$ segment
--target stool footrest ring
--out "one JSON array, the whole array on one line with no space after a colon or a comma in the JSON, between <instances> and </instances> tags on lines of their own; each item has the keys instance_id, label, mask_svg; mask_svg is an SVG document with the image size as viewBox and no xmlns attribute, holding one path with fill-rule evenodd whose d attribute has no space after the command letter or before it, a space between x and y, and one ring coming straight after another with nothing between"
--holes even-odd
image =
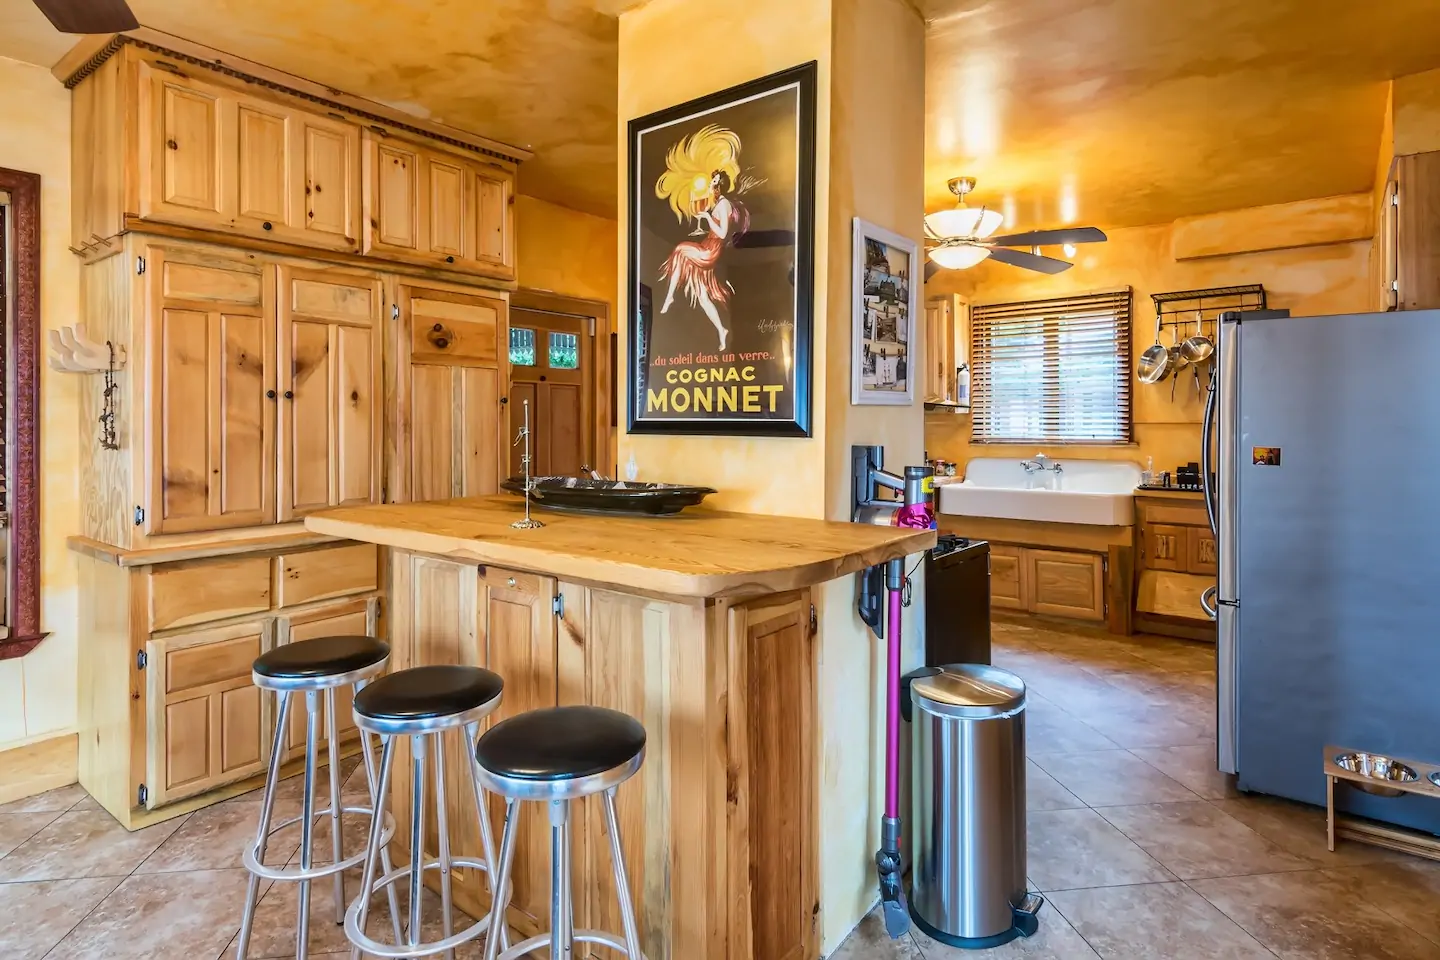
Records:
<instances>
[{"instance_id":1,"label":"stool footrest ring","mask_svg":"<svg viewBox=\"0 0 1440 960\"><path fill-rule=\"evenodd\" d=\"M349 906L345 914L344 929L349 942L366 953L383 958L413 958L452 949L472 940L490 929L491 915L487 914L469 927L442 940L426 942L413 945L390 945L371 939L359 929L358 918L361 905L365 900L389 886L412 875L410 864L396 869L376 879L370 891L363 891ZM450 868L466 868L489 873L483 860L472 858L452 858ZM440 870L440 863L436 861L422 865L422 870Z\"/></svg>"},{"instance_id":2,"label":"stool footrest ring","mask_svg":"<svg viewBox=\"0 0 1440 960\"><path fill-rule=\"evenodd\" d=\"M599 930L581 929L573 932L572 939L574 943L590 943L608 947L623 956L628 956L623 939ZM553 934L547 932L530 938L513 946L499 956L498 960L515 960L551 943ZM639 957L630 960L645 960L643 954Z\"/></svg>"},{"instance_id":3,"label":"stool footrest ring","mask_svg":"<svg viewBox=\"0 0 1440 960\"><path fill-rule=\"evenodd\" d=\"M242 859L243 865L252 874L268 879L279 881L311 880L332 875L363 863L367 850L363 849L341 861L326 863L307 870L289 867L272 867L261 863L257 855L258 843L252 842L243 850ZM303 821L303 813L272 826L267 835L267 840L283 829ZM381 843L388 843L395 831L394 818L387 811ZM341 806L342 813L357 814L373 816L372 808L361 806ZM314 811L312 822L331 816L330 808Z\"/></svg>"}]
</instances>

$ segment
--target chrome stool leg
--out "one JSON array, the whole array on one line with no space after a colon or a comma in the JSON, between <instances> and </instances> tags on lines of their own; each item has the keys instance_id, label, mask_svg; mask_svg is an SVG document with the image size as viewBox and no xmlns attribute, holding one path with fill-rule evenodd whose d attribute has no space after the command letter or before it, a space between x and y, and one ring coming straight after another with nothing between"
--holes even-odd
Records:
<instances>
[{"instance_id":1,"label":"chrome stool leg","mask_svg":"<svg viewBox=\"0 0 1440 960\"><path fill-rule=\"evenodd\" d=\"M486 877L493 903L496 893L496 855L493 832L480 783L474 772L474 746L478 740L481 726L477 722L465 725L469 762L469 779L479 822L483 853L487 866ZM502 917L500 921L500 945L502 949L509 949L508 923Z\"/></svg>"},{"instance_id":2,"label":"chrome stool leg","mask_svg":"<svg viewBox=\"0 0 1440 960\"><path fill-rule=\"evenodd\" d=\"M315 781L317 769L317 749L319 729L319 690L306 690L306 722L307 738L303 785L301 849L301 874L307 874L313 867L313 833ZM308 930L311 880L307 876L299 880L298 911L298 923L296 937L296 960L305 960L308 956Z\"/></svg>"},{"instance_id":3,"label":"chrome stool leg","mask_svg":"<svg viewBox=\"0 0 1440 960\"><path fill-rule=\"evenodd\" d=\"M518 835L519 802L513 798L507 798L505 823L502 832L499 871L492 898L492 917L506 917L511 895L511 873ZM493 929L487 938L484 960L495 960L499 956L500 938L493 936ZM507 954L511 950L507 945Z\"/></svg>"},{"instance_id":4,"label":"chrome stool leg","mask_svg":"<svg viewBox=\"0 0 1440 960\"><path fill-rule=\"evenodd\" d=\"M437 821L438 865L440 876L442 907L442 937L447 940L453 935L451 857L446 804L444 732L434 735L435 800ZM446 949L445 954L447 960L455 960L454 949Z\"/></svg>"},{"instance_id":5,"label":"chrome stool leg","mask_svg":"<svg viewBox=\"0 0 1440 960\"><path fill-rule=\"evenodd\" d=\"M359 729L363 760L371 803L372 816L384 818L377 805L380 794L378 789L376 763L371 744L371 735L368 730ZM396 943L400 943L403 937L397 891L392 884L386 887L392 925ZM380 864L384 874L390 873L393 869L388 844L382 844L379 852ZM355 690L357 694L369 683L368 679L356 683ZM387 740L383 737L379 737L383 749ZM367 864L370 855L367 845ZM368 890L369 886L364 886L361 890Z\"/></svg>"},{"instance_id":6,"label":"chrome stool leg","mask_svg":"<svg viewBox=\"0 0 1440 960\"><path fill-rule=\"evenodd\" d=\"M337 863L343 860L343 846L341 788L339 769L338 724L335 707L336 701L336 692L334 687L324 690L324 711L325 715L331 804L330 811L333 862ZM346 905L344 893L344 871L334 873L334 911L336 924L343 924Z\"/></svg>"},{"instance_id":7,"label":"chrome stool leg","mask_svg":"<svg viewBox=\"0 0 1440 960\"><path fill-rule=\"evenodd\" d=\"M373 813L362 877L361 893L352 909L358 910L357 929L363 934L366 928L371 890L374 886L377 864L383 865L389 874L388 857L385 853L384 826L397 736L382 737L382 756L377 780L372 770ZM397 943L402 939L397 901L393 884L387 887ZM361 960L361 949L359 945L353 945L350 960ZM367 759L367 769L373 761Z\"/></svg>"},{"instance_id":8,"label":"chrome stool leg","mask_svg":"<svg viewBox=\"0 0 1440 960\"><path fill-rule=\"evenodd\" d=\"M632 959L641 957L635 912L625 864L616 808L616 788L612 787L604 792L603 800L611 850L613 872L622 920L627 956Z\"/></svg>"},{"instance_id":9,"label":"chrome stool leg","mask_svg":"<svg viewBox=\"0 0 1440 960\"><path fill-rule=\"evenodd\" d=\"M288 722L291 698L288 692L281 690L278 694L277 722L257 829L256 844L259 860L263 861L266 850L282 760L284 740ZM240 931L237 941L237 960L246 960L258 901L260 876L252 872L249 878Z\"/></svg>"},{"instance_id":10,"label":"chrome stool leg","mask_svg":"<svg viewBox=\"0 0 1440 960\"><path fill-rule=\"evenodd\" d=\"M410 869L409 882L409 921L407 929L407 945L414 946L419 945L421 934L424 856L425 786L426 735L411 736L412 767Z\"/></svg>"},{"instance_id":11,"label":"chrome stool leg","mask_svg":"<svg viewBox=\"0 0 1440 960\"><path fill-rule=\"evenodd\" d=\"M551 854L552 887L550 960L570 960L573 949L573 917L571 905L570 845L569 801L565 800L550 801L550 820L552 833Z\"/></svg>"}]
</instances>

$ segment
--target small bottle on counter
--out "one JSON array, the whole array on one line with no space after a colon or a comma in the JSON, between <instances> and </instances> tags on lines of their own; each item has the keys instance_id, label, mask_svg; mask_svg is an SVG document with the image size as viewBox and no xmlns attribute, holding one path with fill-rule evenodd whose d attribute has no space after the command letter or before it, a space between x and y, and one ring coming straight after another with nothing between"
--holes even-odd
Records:
<instances>
[{"instance_id":1,"label":"small bottle on counter","mask_svg":"<svg viewBox=\"0 0 1440 960\"><path fill-rule=\"evenodd\" d=\"M1142 472L1141 483L1142 486L1149 486L1153 484L1155 479L1153 468L1153 456L1147 456L1145 468Z\"/></svg>"}]
</instances>

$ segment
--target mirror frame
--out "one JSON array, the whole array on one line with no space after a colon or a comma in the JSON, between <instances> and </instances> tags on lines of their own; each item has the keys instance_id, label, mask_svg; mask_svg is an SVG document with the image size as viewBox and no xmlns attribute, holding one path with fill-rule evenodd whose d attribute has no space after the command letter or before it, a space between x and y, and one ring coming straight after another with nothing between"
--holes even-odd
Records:
<instances>
[{"instance_id":1,"label":"mirror frame","mask_svg":"<svg viewBox=\"0 0 1440 960\"><path fill-rule=\"evenodd\" d=\"M39 372L41 236L40 217L40 175L0 167L0 190L9 193L11 283L9 344L13 376L9 376L6 407L12 424L7 424L6 471L9 512L9 548L6 561L9 595L7 618L8 635L0 641L0 660L24 656L48 635L40 630L40 551Z\"/></svg>"}]
</instances>

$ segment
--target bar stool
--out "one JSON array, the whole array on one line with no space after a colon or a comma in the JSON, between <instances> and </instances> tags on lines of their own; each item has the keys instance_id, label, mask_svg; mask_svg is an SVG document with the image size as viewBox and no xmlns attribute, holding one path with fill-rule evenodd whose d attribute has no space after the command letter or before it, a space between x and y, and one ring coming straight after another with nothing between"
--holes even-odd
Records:
<instances>
[{"instance_id":1,"label":"bar stool","mask_svg":"<svg viewBox=\"0 0 1440 960\"><path fill-rule=\"evenodd\" d=\"M343 858L342 813L371 814L374 808L376 770L368 736L362 732L362 745L371 806L342 806L335 690L350 684L359 692L387 667L390 645L370 636L331 636L298 641L276 647L253 662L252 682L263 690L274 690L277 696L277 718L256 839L243 853L243 863L251 874L237 944L236 960L246 960L261 879L300 882L295 956L303 960L308 954L310 880L334 876L336 924L343 922L345 900L343 871L360 863L365 853ZM293 694L304 692L307 715L302 807L300 815L271 826ZM303 822L300 868L268 867L263 861L270 836L297 822ZM320 702L323 694L327 730L330 806L317 812L314 808ZM333 862L317 868L313 863L313 821L328 814L331 822ZM384 824L389 836L394 832L392 818Z\"/></svg>"},{"instance_id":2,"label":"bar stool","mask_svg":"<svg viewBox=\"0 0 1440 960\"><path fill-rule=\"evenodd\" d=\"M504 917L511 893L511 873L517 840L520 801L542 801L548 804L552 833L551 930L517 944L498 954L498 960L514 960L548 943L552 960L570 960L575 942L603 945L623 953L630 960L643 960L619 834L615 798L617 787L639 770L643 762L646 738L644 726L626 714L596 706L569 706L531 711L498 723L481 738L476 748L476 774L482 786L507 798L505 826L501 845L499 881L492 912ZM612 864L625 940L599 930L574 929L571 885L570 802L601 791L610 841ZM497 960L499 942L493 937L486 944L485 960Z\"/></svg>"},{"instance_id":3,"label":"bar stool","mask_svg":"<svg viewBox=\"0 0 1440 960\"><path fill-rule=\"evenodd\" d=\"M453 960L454 948L489 931L494 911L455 934L452 921L452 868L461 867L484 871L494 887L494 841L480 788L472 772L469 777L480 828L484 860L451 856L446 805L444 731L463 727L472 750L478 737L480 722L500 705L504 681L491 671L469 666L433 665L398 671L366 687L355 699L354 712L359 729L381 735L383 746L375 804L360 896L349 906L345 916L345 932L352 945L352 957L358 958L361 950L385 958L415 958L442 951ZM410 864L393 870L385 859L388 793L398 737L409 736L412 758ZM395 884L408 879L409 913L404 945L397 927L395 944L384 944L369 937L366 930L370 897L384 887L391 897L393 916ZM421 943L423 872L431 868L439 871L443 917L443 939ZM432 748L438 853L436 861L425 863L426 763ZM508 941L502 918L499 939ZM384 869L377 879L377 863Z\"/></svg>"}]
</instances>

